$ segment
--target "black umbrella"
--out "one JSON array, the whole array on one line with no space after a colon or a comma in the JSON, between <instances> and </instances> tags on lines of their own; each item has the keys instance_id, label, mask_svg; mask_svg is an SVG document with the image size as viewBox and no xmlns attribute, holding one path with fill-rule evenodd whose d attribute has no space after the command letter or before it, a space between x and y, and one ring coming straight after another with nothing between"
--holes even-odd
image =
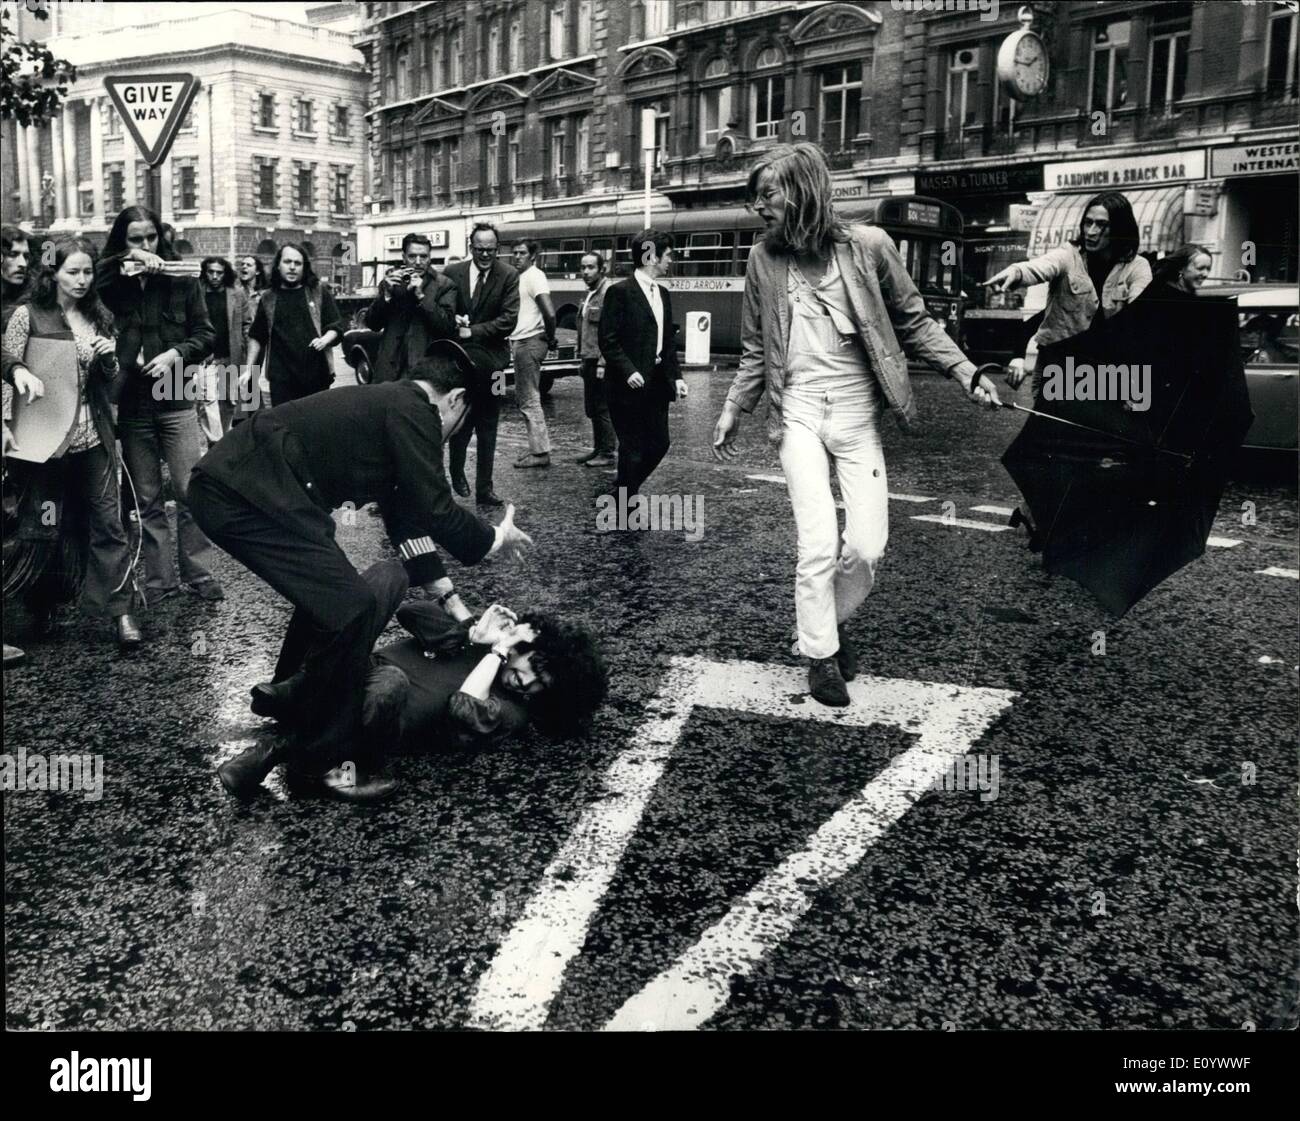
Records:
<instances>
[{"instance_id":1,"label":"black umbrella","mask_svg":"<svg viewBox=\"0 0 1300 1121\"><path fill-rule=\"evenodd\" d=\"M1166 289L1139 300L1100 329L1063 344L1058 360L1096 368L1102 361L1149 369L1147 408L1131 409L1117 401L1043 401L1001 459L1024 497L1035 523L1046 570L1067 576L1090 590L1107 610L1120 617L1155 586L1203 553L1224 488L1230 453L1239 446L1253 420L1237 340L1236 302L1212 297L1194 297Z\"/></svg>"}]
</instances>

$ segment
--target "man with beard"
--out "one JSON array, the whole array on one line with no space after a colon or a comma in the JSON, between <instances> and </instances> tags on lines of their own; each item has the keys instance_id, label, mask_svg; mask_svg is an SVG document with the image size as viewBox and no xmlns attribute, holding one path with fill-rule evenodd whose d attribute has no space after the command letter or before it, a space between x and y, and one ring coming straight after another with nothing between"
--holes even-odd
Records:
<instances>
[{"instance_id":1,"label":"man with beard","mask_svg":"<svg viewBox=\"0 0 1300 1121\"><path fill-rule=\"evenodd\" d=\"M582 364L581 373L583 379L585 413L591 421L593 434L593 450L577 458L576 462L592 467L615 466L616 436L610 415L603 372L600 368L599 326L604 298L610 285L604 256L596 251L582 254L580 261L581 274L588 291L578 315L577 352Z\"/></svg>"}]
</instances>

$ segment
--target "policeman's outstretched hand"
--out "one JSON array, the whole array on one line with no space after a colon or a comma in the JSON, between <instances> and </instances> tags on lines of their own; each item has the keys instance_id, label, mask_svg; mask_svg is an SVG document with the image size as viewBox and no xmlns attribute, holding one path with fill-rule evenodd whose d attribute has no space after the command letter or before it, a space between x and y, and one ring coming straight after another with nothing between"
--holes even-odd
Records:
<instances>
[{"instance_id":1,"label":"policeman's outstretched hand","mask_svg":"<svg viewBox=\"0 0 1300 1121\"><path fill-rule=\"evenodd\" d=\"M515 507L511 504L507 506L505 516L499 527L502 532L502 543L500 551L503 556L511 559L523 556L527 548L533 545L532 538L514 525Z\"/></svg>"}]
</instances>

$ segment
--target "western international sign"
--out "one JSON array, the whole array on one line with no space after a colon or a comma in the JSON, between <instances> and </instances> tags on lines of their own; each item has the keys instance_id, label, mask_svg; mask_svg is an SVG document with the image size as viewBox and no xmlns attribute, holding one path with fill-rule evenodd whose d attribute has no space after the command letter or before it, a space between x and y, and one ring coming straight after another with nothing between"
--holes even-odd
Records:
<instances>
[{"instance_id":1,"label":"western international sign","mask_svg":"<svg viewBox=\"0 0 1300 1121\"><path fill-rule=\"evenodd\" d=\"M1291 140L1280 142L1211 149L1211 176L1216 178L1255 175L1295 173L1300 170L1300 141Z\"/></svg>"},{"instance_id":2,"label":"western international sign","mask_svg":"<svg viewBox=\"0 0 1300 1121\"><path fill-rule=\"evenodd\" d=\"M181 123L200 85L193 75L183 72L151 75L105 77L105 89L135 142L144 162L152 168L165 159Z\"/></svg>"},{"instance_id":3,"label":"western international sign","mask_svg":"<svg viewBox=\"0 0 1300 1121\"><path fill-rule=\"evenodd\" d=\"M1052 191L1123 189L1204 179L1206 175L1206 154L1204 148L1191 151L1175 152L1153 155L1137 155L1119 159L1073 161L1044 165L1044 189Z\"/></svg>"}]
</instances>

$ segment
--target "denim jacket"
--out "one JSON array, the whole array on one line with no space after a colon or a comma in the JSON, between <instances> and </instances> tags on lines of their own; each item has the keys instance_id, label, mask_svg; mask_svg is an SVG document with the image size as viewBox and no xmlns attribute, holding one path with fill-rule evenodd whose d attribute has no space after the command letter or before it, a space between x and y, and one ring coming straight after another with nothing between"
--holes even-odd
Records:
<instances>
[{"instance_id":1,"label":"denim jacket","mask_svg":"<svg viewBox=\"0 0 1300 1121\"><path fill-rule=\"evenodd\" d=\"M973 374L974 366L928 312L891 237L876 226L850 225L848 241L835 243L836 260L845 283L858 332L872 368L901 427L911 428L917 417L905 356L915 357L950 377L959 371ZM765 389L768 394L768 439L778 444L782 437L782 403L790 325L787 285L789 258L775 254L761 240L750 252L746 272L741 325L742 359L727 398L745 412L753 412Z\"/></svg>"},{"instance_id":2,"label":"denim jacket","mask_svg":"<svg viewBox=\"0 0 1300 1121\"><path fill-rule=\"evenodd\" d=\"M1023 286L1049 282L1050 288L1043 321L1033 339L1039 347L1078 335L1089 328L1097 311L1099 300L1082 253L1076 245L1067 242L1038 257L1017 264L1020 280ZM1115 262L1107 275L1100 301L1104 316L1108 318L1135 299L1152 281L1149 263L1139 255L1128 261Z\"/></svg>"}]
</instances>

